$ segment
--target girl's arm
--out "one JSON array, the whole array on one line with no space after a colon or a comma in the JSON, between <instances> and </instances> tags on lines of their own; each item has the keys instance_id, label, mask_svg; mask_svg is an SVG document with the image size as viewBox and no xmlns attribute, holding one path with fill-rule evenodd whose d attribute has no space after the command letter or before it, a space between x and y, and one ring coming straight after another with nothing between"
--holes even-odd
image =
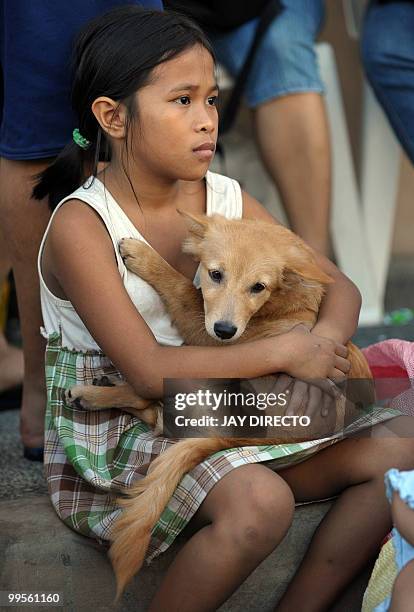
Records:
<instances>
[{"instance_id":1,"label":"girl's arm","mask_svg":"<svg viewBox=\"0 0 414 612\"><path fill-rule=\"evenodd\" d=\"M147 397L162 397L163 378L223 378L250 378L279 371L284 371L301 378L339 378L350 368L343 347L329 340L321 339L316 344L313 335L300 329L275 337L234 346L214 347L167 347L159 345L127 294L118 270L111 240L100 218L91 208L75 199L64 204L54 218L47 240L49 272L54 276L102 351L106 354L140 396Z\"/></svg>"},{"instance_id":2,"label":"girl's arm","mask_svg":"<svg viewBox=\"0 0 414 612\"><path fill-rule=\"evenodd\" d=\"M313 251L316 261L322 270L335 281L328 286L320 308L318 319L312 331L313 334L331 339L341 343L346 344L356 331L361 304L361 295L354 283L346 276L328 259L317 251ZM243 218L255 218L280 224L260 203L247 193L243 192Z\"/></svg>"}]
</instances>

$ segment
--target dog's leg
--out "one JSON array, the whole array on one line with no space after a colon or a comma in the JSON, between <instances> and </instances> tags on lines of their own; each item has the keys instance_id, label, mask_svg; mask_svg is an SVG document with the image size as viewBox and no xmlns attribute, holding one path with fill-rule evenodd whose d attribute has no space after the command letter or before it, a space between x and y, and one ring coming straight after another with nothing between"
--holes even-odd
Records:
<instances>
[{"instance_id":1,"label":"dog's leg","mask_svg":"<svg viewBox=\"0 0 414 612\"><path fill-rule=\"evenodd\" d=\"M195 288L192 282L181 274L160 257L156 251L143 242L135 239L123 239L120 243L120 251L127 268L139 276L153 287L161 297L174 323L178 329L185 343L191 345L214 345L220 344L208 335L205 328L203 299L201 292Z\"/></svg>"},{"instance_id":2,"label":"dog's leg","mask_svg":"<svg viewBox=\"0 0 414 612\"><path fill-rule=\"evenodd\" d=\"M79 385L72 387L65 392L65 398L66 404L75 408L93 411L115 408L119 408L139 418L154 428L159 423L158 414L160 406L159 402L142 398L137 395L132 386L127 383L122 382L112 386L84 385Z\"/></svg>"}]
</instances>

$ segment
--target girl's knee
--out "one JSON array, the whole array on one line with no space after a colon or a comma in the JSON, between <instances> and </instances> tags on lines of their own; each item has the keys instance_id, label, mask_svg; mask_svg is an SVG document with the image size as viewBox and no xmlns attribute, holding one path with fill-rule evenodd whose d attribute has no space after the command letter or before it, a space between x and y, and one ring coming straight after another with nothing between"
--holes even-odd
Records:
<instances>
[{"instance_id":1,"label":"girl's knee","mask_svg":"<svg viewBox=\"0 0 414 612\"><path fill-rule=\"evenodd\" d=\"M249 551L253 549L270 551L281 541L291 524L294 511L294 498L292 492L286 482L268 468L256 465L248 467L256 469L245 470L239 469L234 471L239 473L234 482L230 484L229 493L232 497L229 504L218 512L217 523L224 526L229 536L241 550Z\"/></svg>"},{"instance_id":2,"label":"girl's knee","mask_svg":"<svg viewBox=\"0 0 414 612\"><path fill-rule=\"evenodd\" d=\"M283 520L290 525L293 515L295 503L293 494L288 484L277 474L264 466L261 466L261 474L254 474L254 479L249 482L248 487L249 497L247 507L248 511L251 516L256 516L264 523L274 524L276 515L279 520Z\"/></svg>"}]
</instances>

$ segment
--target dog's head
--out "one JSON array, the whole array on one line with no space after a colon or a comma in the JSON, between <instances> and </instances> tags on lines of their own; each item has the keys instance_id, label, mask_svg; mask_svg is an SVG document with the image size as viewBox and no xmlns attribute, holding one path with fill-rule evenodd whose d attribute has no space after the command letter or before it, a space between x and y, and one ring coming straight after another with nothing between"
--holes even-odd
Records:
<instances>
[{"instance_id":1,"label":"dog's head","mask_svg":"<svg viewBox=\"0 0 414 612\"><path fill-rule=\"evenodd\" d=\"M282 226L255 220L229 220L219 215L209 217L181 212L189 224L189 236L183 244L183 250L200 262L200 278L204 304L206 330L214 339L233 342L240 338L253 316L269 316L281 318L297 317L301 312L313 313L316 318L325 287L331 280L316 264L311 249L298 237Z\"/></svg>"}]
</instances>

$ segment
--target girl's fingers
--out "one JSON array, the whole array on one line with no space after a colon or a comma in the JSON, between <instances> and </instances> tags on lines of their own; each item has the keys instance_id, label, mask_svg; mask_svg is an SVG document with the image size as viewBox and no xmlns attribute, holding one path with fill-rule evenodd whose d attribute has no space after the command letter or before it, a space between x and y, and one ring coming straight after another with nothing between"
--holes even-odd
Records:
<instances>
[{"instance_id":1,"label":"girl's fingers","mask_svg":"<svg viewBox=\"0 0 414 612\"><path fill-rule=\"evenodd\" d=\"M336 399L331 396L327 394L324 394L322 403L321 416L325 418L326 417L327 417L334 404L336 403Z\"/></svg>"},{"instance_id":2,"label":"girl's fingers","mask_svg":"<svg viewBox=\"0 0 414 612\"><path fill-rule=\"evenodd\" d=\"M342 344L336 343L335 348L335 353L339 356L345 358L348 356L348 348Z\"/></svg>"},{"instance_id":3,"label":"girl's fingers","mask_svg":"<svg viewBox=\"0 0 414 612\"><path fill-rule=\"evenodd\" d=\"M330 377L331 381L335 384L340 384L346 381L347 379L347 375L342 370L335 368L334 368L332 376Z\"/></svg>"},{"instance_id":4,"label":"girl's fingers","mask_svg":"<svg viewBox=\"0 0 414 612\"><path fill-rule=\"evenodd\" d=\"M338 370L339 370L344 374L348 374L350 370L351 366L351 364L349 360L339 356L336 356L334 362L334 367Z\"/></svg>"},{"instance_id":5,"label":"girl's fingers","mask_svg":"<svg viewBox=\"0 0 414 612\"><path fill-rule=\"evenodd\" d=\"M320 388L313 385L309 385L308 389L308 393L309 397L305 410L304 414L311 419L316 416L320 414L322 410L323 394L322 390Z\"/></svg>"},{"instance_id":6,"label":"girl's fingers","mask_svg":"<svg viewBox=\"0 0 414 612\"><path fill-rule=\"evenodd\" d=\"M286 415L295 415L302 414L301 410L306 399L307 399L308 387L307 383L302 381L296 380L293 387L290 397L288 401L288 406L286 411Z\"/></svg>"},{"instance_id":7,"label":"girl's fingers","mask_svg":"<svg viewBox=\"0 0 414 612\"><path fill-rule=\"evenodd\" d=\"M271 388L271 392L275 394L276 396L281 393L285 393L287 389L291 386L293 386L293 383L294 379L290 376L286 374L282 374L278 376L277 375L275 383L272 389Z\"/></svg>"},{"instance_id":8,"label":"girl's fingers","mask_svg":"<svg viewBox=\"0 0 414 612\"><path fill-rule=\"evenodd\" d=\"M334 381L329 378L325 379L316 379L312 380L312 384L317 387L321 389L323 392L327 394L333 398L338 398L342 393L339 387L338 388Z\"/></svg>"}]
</instances>

